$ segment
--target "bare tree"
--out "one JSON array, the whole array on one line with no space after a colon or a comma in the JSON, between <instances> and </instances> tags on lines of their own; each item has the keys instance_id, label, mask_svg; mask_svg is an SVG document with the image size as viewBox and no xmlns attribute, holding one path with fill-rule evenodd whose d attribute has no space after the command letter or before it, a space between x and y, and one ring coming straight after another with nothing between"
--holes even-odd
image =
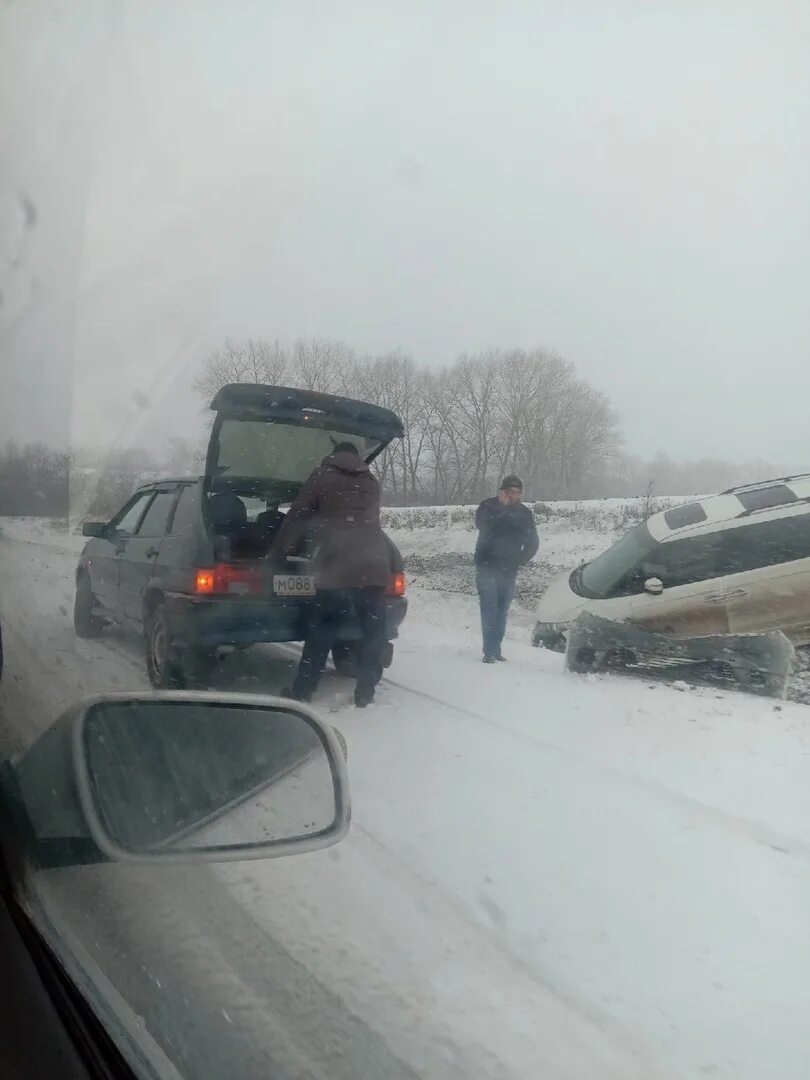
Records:
<instances>
[{"instance_id":1,"label":"bare tree","mask_svg":"<svg viewBox=\"0 0 810 1080\"><path fill-rule=\"evenodd\" d=\"M291 357L291 367L295 375L295 384L301 388L324 392L344 392L347 383L351 378L354 356L353 351L341 343L317 338L299 338L294 344Z\"/></svg>"},{"instance_id":2,"label":"bare tree","mask_svg":"<svg viewBox=\"0 0 810 1080\"><path fill-rule=\"evenodd\" d=\"M284 384L291 366L289 353L277 342L269 343L249 339L239 345L229 341L220 349L211 354L205 361L200 374L193 385L208 401L223 386L229 383L247 383Z\"/></svg>"}]
</instances>

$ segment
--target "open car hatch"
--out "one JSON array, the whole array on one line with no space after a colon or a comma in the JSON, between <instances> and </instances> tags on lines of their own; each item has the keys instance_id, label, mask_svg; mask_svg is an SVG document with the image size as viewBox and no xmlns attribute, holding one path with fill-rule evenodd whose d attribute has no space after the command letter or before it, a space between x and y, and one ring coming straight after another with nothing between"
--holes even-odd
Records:
<instances>
[{"instance_id":1,"label":"open car hatch","mask_svg":"<svg viewBox=\"0 0 810 1080\"><path fill-rule=\"evenodd\" d=\"M340 396L293 388L258 384L231 384L219 389L210 406L216 414L210 437L206 461L205 484L208 493L229 491L242 496L253 496L285 502L292 499L313 470L342 441L352 441L367 462L371 462L392 440L404 436L403 423L396 414L379 406Z\"/></svg>"}]
</instances>

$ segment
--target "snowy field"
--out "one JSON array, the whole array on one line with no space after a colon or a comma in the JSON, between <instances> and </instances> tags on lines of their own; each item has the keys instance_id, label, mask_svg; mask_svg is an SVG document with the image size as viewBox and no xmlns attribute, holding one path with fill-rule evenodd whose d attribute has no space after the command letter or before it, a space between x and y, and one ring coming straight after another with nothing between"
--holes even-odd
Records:
<instances>
[{"instance_id":1,"label":"snowy field","mask_svg":"<svg viewBox=\"0 0 810 1080\"><path fill-rule=\"evenodd\" d=\"M409 560L410 608L394 662L374 708L359 713L349 705L351 685L332 673L325 677L314 702L347 736L354 809L352 833L335 849L293 859L219 867L157 869L81 868L42 875L64 932L79 941L181 1072L198 1077L240 1075L233 1063L251 1055L247 1075L346 1078L510 1078L800 1080L810 1074L810 934L810 709L706 688L687 692L617 676L577 677L563 673L562 657L528 646L529 607L518 607L509 629L508 665L481 666L476 604L466 584L474 536L464 510L445 511L443 519L406 520L427 511L386 511L386 526ZM82 538L45 522L0 519L0 602L7 655L0 704L6 740L23 747L84 692L145 686L140 644L114 631L97 641L76 640L71 624L72 576ZM541 524L541 578L602 550L629 521L624 502L557 506ZM297 649L267 646L229 657L216 675L220 686L274 693L290 678Z\"/></svg>"}]
</instances>

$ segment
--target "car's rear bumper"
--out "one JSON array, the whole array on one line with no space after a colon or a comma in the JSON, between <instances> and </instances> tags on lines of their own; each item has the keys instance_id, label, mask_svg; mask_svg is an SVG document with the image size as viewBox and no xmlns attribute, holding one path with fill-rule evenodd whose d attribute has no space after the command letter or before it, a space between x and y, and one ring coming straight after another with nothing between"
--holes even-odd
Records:
<instances>
[{"instance_id":1,"label":"car's rear bumper","mask_svg":"<svg viewBox=\"0 0 810 1080\"><path fill-rule=\"evenodd\" d=\"M220 645L250 645L265 642L299 641L304 639L312 607L312 601L274 599L270 601L244 598L204 598L175 594L166 598L173 636L180 646L210 648ZM407 611L407 600L403 597L387 597L386 602L386 640L395 639ZM357 617L351 611L337 631L336 640L347 641L360 639L361 631Z\"/></svg>"}]
</instances>

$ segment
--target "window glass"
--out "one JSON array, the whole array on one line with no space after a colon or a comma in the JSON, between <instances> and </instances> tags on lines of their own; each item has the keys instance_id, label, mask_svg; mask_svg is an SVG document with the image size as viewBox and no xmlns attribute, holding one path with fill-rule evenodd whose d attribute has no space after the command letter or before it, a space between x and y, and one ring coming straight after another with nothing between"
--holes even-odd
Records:
<instances>
[{"instance_id":1,"label":"window glass","mask_svg":"<svg viewBox=\"0 0 810 1080\"><path fill-rule=\"evenodd\" d=\"M668 588L810 557L810 512L769 521L742 525L701 536L663 542L642 564L643 577L658 576Z\"/></svg>"},{"instance_id":2,"label":"window glass","mask_svg":"<svg viewBox=\"0 0 810 1080\"><path fill-rule=\"evenodd\" d=\"M245 481L256 480L260 490L278 493L279 497L291 498L319 464L340 442L352 442L364 457L380 444L375 440L320 428L260 421L225 420L220 428L216 469L213 484L218 491Z\"/></svg>"},{"instance_id":3,"label":"window glass","mask_svg":"<svg viewBox=\"0 0 810 1080\"><path fill-rule=\"evenodd\" d=\"M187 485L182 488L170 527L171 535L177 535L185 533L193 527L196 514L198 485Z\"/></svg>"},{"instance_id":4,"label":"window glass","mask_svg":"<svg viewBox=\"0 0 810 1080\"><path fill-rule=\"evenodd\" d=\"M728 543L728 532L720 532L702 536L685 538L660 544L652 555L642 561L638 583L640 587L631 591L638 592L647 578L656 577L668 588L713 578L732 571L722 569L723 565L728 565L728 559L723 560L724 550Z\"/></svg>"},{"instance_id":5,"label":"window glass","mask_svg":"<svg viewBox=\"0 0 810 1080\"><path fill-rule=\"evenodd\" d=\"M610 548L590 563L582 568L572 581L572 585L585 596L593 598L604 598L611 595L617 595L615 591L617 583L624 580L629 571L638 566L640 559L658 545L652 537L645 522L634 528Z\"/></svg>"},{"instance_id":6,"label":"window glass","mask_svg":"<svg viewBox=\"0 0 810 1080\"><path fill-rule=\"evenodd\" d=\"M725 572L735 572L788 562L810 557L810 512L755 524L730 531L729 565L735 567Z\"/></svg>"},{"instance_id":7,"label":"window glass","mask_svg":"<svg viewBox=\"0 0 810 1080\"><path fill-rule=\"evenodd\" d=\"M149 491L141 494L122 511L117 518L113 518L112 524L117 532L130 535L134 534L147 503L152 497L153 492Z\"/></svg>"},{"instance_id":8,"label":"window glass","mask_svg":"<svg viewBox=\"0 0 810 1080\"><path fill-rule=\"evenodd\" d=\"M144 537L160 537L164 535L167 523L176 499L176 491L166 491L157 493L146 513L138 531L138 535Z\"/></svg>"},{"instance_id":9,"label":"window glass","mask_svg":"<svg viewBox=\"0 0 810 1080\"><path fill-rule=\"evenodd\" d=\"M707 517L704 507L699 503L691 503L665 512L664 517L666 524L672 529L678 529L690 525L699 523L705 521Z\"/></svg>"},{"instance_id":10,"label":"window glass","mask_svg":"<svg viewBox=\"0 0 810 1080\"><path fill-rule=\"evenodd\" d=\"M773 485L773 486L737 493L737 497L747 511L753 511L787 504L797 501L797 495L785 485Z\"/></svg>"}]
</instances>

